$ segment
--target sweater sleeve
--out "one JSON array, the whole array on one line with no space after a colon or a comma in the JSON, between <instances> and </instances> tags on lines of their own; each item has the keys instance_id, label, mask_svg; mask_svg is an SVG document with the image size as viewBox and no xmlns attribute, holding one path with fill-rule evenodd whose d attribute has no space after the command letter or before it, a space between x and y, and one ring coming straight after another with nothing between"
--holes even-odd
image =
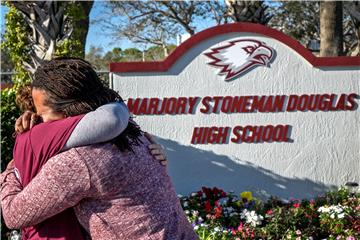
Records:
<instances>
[{"instance_id":1,"label":"sweater sleeve","mask_svg":"<svg viewBox=\"0 0 360 240\"><path fill-rule=\"evenodd\" d=\"M71 134L64 147L62 151L75 147L78 147L98 143L105 142L110 140L116 137L122 133L125 129L127 127L130 115L126 105L123 103L118 102L114 103L111 103L101 106L94 111L87 113L80 121L75 128Z\"/></svg>"},{"instance_id":2,"label":"sweater sleeve","mask_svg":"<svg viewBox=\"0 0 360 240\"><path fill-rule=\"evenodd\" d=\"M15 176L13 165L6 170L0 176L1 191L0 195L2 212L5 223L10 229L17 229L29 226L35 225L50 217L55 215L70 207L75 205L89 193L90 185L90 178L87 166L83 161L75 149L71 149L52 158L46 163L34 179L22 190L20 183Z\"/></svg>"}]
</instances>

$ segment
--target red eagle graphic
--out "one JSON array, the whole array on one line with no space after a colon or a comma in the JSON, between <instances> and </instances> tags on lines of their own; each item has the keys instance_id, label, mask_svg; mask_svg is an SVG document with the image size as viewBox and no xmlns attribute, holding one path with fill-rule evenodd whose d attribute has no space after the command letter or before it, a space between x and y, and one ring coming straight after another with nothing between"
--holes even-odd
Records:
<instances>
[{"instance_id":1,"label":"red eagle graphic","mask_svg":"<svg viewBox=\"0 0 360 240\"><path fill-rule=\"evenodd\" d=\"M257 40L249 39L243 39L239 40L229 41L227 45L220 47L210 49L211 51L204 54L213 61L207 63L210 65L221 69L218 75L226 75L225 81L228 81L257 66L268 66L272 59L273 59L275 50L271 48L264 43Z\"/></svg>"}]
</instances>

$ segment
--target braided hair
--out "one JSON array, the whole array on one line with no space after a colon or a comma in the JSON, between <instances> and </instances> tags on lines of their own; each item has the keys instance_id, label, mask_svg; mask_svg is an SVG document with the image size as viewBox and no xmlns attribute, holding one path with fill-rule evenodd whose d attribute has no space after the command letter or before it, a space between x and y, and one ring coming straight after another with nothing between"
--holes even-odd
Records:
<instances>
[{"instance_id":1,"label":"braided hair","mask_svg":"<svg viewBox=\"0 0 360 240\"><path fill-rule=\"evenodd\" d=\"M79 58L67 58L62 57L53 59L37 68L32 84L33 88L44 90L49 98L44 103L56 112L61 112L68 116L73 116L87 113L94 110L100 106L115 101L124 102L119 94L113 90L104 86L99 77L89 62ZM140 141L141 129L133 121L129 121L127 128L118 136L110 141L114 144L122 151L128 150L132 150L131 145L134 144L138 145Z\"/></svg>"}]
</instances>

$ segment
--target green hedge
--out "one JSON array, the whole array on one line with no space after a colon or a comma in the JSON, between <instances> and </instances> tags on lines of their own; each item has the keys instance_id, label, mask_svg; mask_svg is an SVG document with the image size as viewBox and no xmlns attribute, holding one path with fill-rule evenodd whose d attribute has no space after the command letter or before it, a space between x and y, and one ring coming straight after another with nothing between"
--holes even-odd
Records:
<instances>
[{"instance_id":1,"label":"green hedge","mask_svg":"<svg viewBox=\"0 0 360 240\"><path fill-rule=\"evenodd\" d=\"M13 137L14 129L14 124L17 118L20 114L20 110L17 106L15 102L16 92L16 88L15 87L11 88L5 89L1 91L1 108L0 106L1 114L1 172L5 169L7 164L12 158L12 153L15 140Z\"/></svg>"},{"instance_id":2,"label":"green hedge","mask_svg":"<svg viewBox=\"0 0 360 240\"><path fill-rule=\"evenodd\" d=\"M1 114L1 171L4 171L9 161L13 158L12 155L13 148L15 141L13 137L14 129L14 124L17 118L20 114L20 110L17 106L15 102L16 92L16 87L1 90L1 104L0 108ZM3 219L2 218L1 235L1 239L7 239L7 234L9 230L3 223Z\"/></svg>"}]
</instances>

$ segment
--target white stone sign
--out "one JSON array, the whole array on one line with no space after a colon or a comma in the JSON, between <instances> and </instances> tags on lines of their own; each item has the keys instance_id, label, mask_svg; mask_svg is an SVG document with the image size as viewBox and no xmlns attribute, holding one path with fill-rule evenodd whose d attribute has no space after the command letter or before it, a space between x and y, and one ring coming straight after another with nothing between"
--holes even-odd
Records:
<instances>
[{"instance_id":1,"label":"white stone sign","mask_svg":"<svg viewBox=\"0 0 360 240\"><path fill-rule=\"evenodd\" d=\"M261 195L275 195L283 197L310 197L350 181L360 182L360 166L359 93L360 57L348 57L322 58L316 57L296 41L278 31L256 24L237 23L214 27L198 33L183 43L164 62L150 62L114 63L110 64L111 78L111 86L120 93L143 130L147 131L158 137L158 141L166 147L169 160L169 171L178 193L185 194L199 190L202 186L222 188L227 191L233 190L237 192L249 190Z\"/></svg>"}]
</instances>

